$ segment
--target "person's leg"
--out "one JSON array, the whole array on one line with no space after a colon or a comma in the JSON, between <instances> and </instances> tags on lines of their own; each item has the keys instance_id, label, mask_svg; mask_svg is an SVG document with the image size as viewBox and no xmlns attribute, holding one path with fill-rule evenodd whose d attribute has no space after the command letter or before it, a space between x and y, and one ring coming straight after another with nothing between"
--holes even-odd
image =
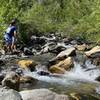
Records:
<instances>
[{"instance_id":1,"label":"person's leg","mask_svg":"<svg viewBox=\"0 0 100 100\"><path fill-rule=\"evenodd\" d=\"M11 48L11 42L10 44L9 40L6 40L5 50L6 52L10 52L11 50L10 46Z\"/></svg>"},{"instance_id":2,"label":"person's leg","mask_svg":"<svg viewBox=\"0 0 100 100\"><path fill-rule=\"evenodd\" d=\"M11 50L14 51L16 50L16 46L15 37L12 37L12 41Z\"/></svg>"}]
</instances>

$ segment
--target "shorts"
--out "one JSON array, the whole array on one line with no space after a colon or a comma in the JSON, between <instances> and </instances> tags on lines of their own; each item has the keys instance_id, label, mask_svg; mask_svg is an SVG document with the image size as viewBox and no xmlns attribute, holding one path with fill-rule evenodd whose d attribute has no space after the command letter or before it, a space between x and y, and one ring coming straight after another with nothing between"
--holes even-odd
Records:
<instances>
[{"instance_id":1,"label":"shorts","mask_svg":"<svg viewBox=\"0 0 100 100\"><path fill-rule=\"evenodd\" d=\"M10 37L10 36L6 34L5 33L4 38L6 45L11 45L16 43L15 38L14 36Z\"/></svg>"}]
</instances>

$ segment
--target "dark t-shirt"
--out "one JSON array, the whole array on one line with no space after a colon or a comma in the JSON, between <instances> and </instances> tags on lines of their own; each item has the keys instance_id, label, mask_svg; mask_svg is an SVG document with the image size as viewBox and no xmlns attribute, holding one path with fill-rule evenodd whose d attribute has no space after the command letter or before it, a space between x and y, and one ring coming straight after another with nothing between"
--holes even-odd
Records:
<instances>
[{"instance_id":1,"label":"dark t-shirt","mask_svg":"<svg viewBox=\"0 0 100 100\"><path fill-rule=\"evenodd\" d=\"M9 26L7 30L6 31L6 32L9 36L10 37L14 36L14 32L16 31L16 27L14 26Z\"/></svg>"}]
</instances>

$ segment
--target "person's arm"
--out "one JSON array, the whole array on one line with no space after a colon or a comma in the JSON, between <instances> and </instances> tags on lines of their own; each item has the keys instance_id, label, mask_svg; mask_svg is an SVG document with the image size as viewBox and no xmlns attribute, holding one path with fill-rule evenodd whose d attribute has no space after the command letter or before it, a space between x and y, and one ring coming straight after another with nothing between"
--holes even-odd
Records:
<instances>
[{"instance_id":1,"label":"person's arm","mask_svg":"<svg viewBox=\"0 0 100 100\"><path fill-rule=\"evenodd\" d=\"M14 31L14 36L16 39L17 35L17 31Z\"/></svg>"}]
</instances>

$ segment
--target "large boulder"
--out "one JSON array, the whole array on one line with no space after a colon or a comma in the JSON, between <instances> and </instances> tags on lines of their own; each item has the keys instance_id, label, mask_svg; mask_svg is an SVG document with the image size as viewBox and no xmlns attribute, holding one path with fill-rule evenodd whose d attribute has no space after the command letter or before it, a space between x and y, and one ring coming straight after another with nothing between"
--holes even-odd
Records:
<instances>
[{"instance_id":1,"label":"large boulder","mask_svg":"<svg viewBox=\"0 0 100 100\"><path fill-rule=\"evenodd\" d=\"M68 57L71 56L75 56L76 54L76 49L73 47L71 47L61 52L55 57L50 60L49 61L49 66L53 65L57 63L62 60L64 60Z\"/></svg>"},{"instance_id":2,"label":"large boulder","mask_svg":"<svg viewBox=\"0 0 100 100\"><path fill-rule=\"evenodd\" d=\"M50 72L55 73L61 73L61 74L65 72L66 69L67 71L74 67L73 59L70 57L66 58L66 59L61 61L54 65L53 65L49 68Z\"/></svg>"},{"instance_id":3,"label":"large boulder","mask_svg":"<svg viewBox=\"0 0 100 100\"><path fill-rule=\"evenodd\" d=\"M60 95L53 92L47 89L36 89L34 90L23 91L19 93L21 94L23 100L69 100L69 97L66 95Z\"/></svg>"},{"instance_id":4,"label":"large boulder","mask_svg":"<svg viewBox=\"0 0 100 100\"><path fill-rule=\"evenodd\" d=\"M21 68L26 69L30 69L28 70L34 71L35 70L35 66L38 64L34 61L32 60L22 60L18 62L18 64Z\"/></svg>"},{"instance_id":5,"label":"large boulder","mask_svg":"<svg viewBox=\"0 0 100 100\"><path fill-rule=\"evenodd\" d=\"M18 74L14 72L11 72L7 73L5 77L2 81L2 85L5 86L6 86L12 89L19 90L20 78Z\"/></svg>"},{"instance_id":6,"label":"large boulder","mask_svg":"<svg viewBox=\"0 0 100 100\"><path fill-rule=\"evenodd\" d=\"M93 48L89 51L85 52L85 53L87 57L97 58L95 57L100 57L100 46L97 46Z\"/></svg>"},{"instance_id":7,"label":"large boulder","mask_svg":"<svg viewBox=\"0 0 100 100\"><path fill-rule=\"evenodd\" d=\"M72 56L76 55L75 48L73 47L71 47L61 52L57 55L56 59L63 59L64 57L64 59L68 57L68 56Z\"/></svg>"},{"instance_id":8,"label":"large boulder","mask_svg":"<svg viewBox=\"0 0 100 100\"><path fill-rule=\"evenodd\" d=\"M0 100L22 100L21 95L16 91L11 89L1 88L0 89Z\"/></svg>"}]
</instances>

